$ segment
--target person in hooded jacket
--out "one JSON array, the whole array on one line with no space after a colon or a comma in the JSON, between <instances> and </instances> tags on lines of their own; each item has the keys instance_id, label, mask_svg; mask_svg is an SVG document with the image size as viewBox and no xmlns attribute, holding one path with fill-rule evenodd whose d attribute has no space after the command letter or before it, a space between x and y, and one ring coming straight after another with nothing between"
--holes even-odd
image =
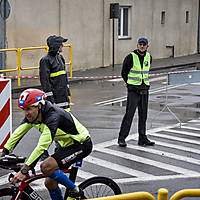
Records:
<instances>
[{"instance_id":1,"label":"person in hooded jacket","mask_svg":"<svg viewBox=\"0 0 200 200\"><path fill-rule=\"evenodd\" d=\"M66 39L60 36L52 35L54 36L49 36L47 39L47 44L49 48L48 54L41 58L39 65L40 82L41 82L42 89L46 94L48 102L49 101L54 105L55 105L68 111L70 111L71 96L70 95L69 84L67 76L67 73L65 69L65 61L63 57L60 53L61 51L62 53L63 44L65 41L66 43L68 39ZM46 159L49 155L47 151L46 150L41 158L41 160L42 160ZM56 150L59 146L59 144L55 142L56 148Z\"/></svg>"},{"instance_id":2,"label":"person in hooded jacket","mask_svg":"<svg viewBox=\"0 0 200 200\"><path fill-rule=\"evenodd\" d=\"M53 104L57 106L68 110L69 112L70 107L71 99L68 80L67 75L65 68L65 61L63 57L60 53L61 51L62 53L63 43L69 40L60 36L52 35L54 36L49 36L47 39L47 44L49 48L47 55L45 55L40 61L39 68L41 87L42 85L42 90L46 93L47 97L47 101L48 100Z\"/></svg>"}]
</instances>

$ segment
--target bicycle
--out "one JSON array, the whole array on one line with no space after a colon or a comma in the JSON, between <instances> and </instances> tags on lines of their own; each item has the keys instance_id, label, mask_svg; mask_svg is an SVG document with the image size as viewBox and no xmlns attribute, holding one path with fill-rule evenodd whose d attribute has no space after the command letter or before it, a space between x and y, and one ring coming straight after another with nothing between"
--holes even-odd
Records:
<instances>
[{"instance_id":1,"label":"bicycle","mask_svg":"<svg viewBox=\"0 0 200 200\"><path fill-rule=\"evenodd\" d=\"M45 178L45 176L41 173L36 173L35 169L33 168L31 169L32 173L29 173L25 179L21 182L15 185L12 185L8 187L0 189L0 200L10 199L11 200L43 200L43 199L30 185L30 183L40 179ZM98 177L94 177L87 179L79 184L79 187L83 190L84 194L84 196L82 199L96 198L99 197L111 196L121 194L121 190L117 184L112 179L105 177L100 177L96 176ZM1 158L0 159L0 168L12 170L16 172L20 170L23 165L25 161L26 157L18 156L17 156L13 154L11 155L7 155ZM64 172L69 174L69 177L74 183L76 180L78 170L78 168L82 166L82 160L77 162L71 167L72 168L61 170ZM67 200L68 196L68 192L65 188L64 194L65 192L64 199ZM11 173L8 178L9 182L11 182L10 181L14 175Z\"/></svg>"}]
</instances>

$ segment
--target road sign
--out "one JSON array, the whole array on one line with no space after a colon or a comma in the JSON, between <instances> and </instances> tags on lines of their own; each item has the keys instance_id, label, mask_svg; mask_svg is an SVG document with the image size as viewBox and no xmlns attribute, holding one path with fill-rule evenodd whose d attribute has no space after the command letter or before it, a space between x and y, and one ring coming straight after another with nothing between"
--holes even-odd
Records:
<instances>
[{"instance_id":1,"label":"road sign","mask_svg":"<svg viewBox=\"0 0 200 200\"><path fill-rule=\"evenodd\" d=\"M11 8L8 0L1 0L0 3L0 14L3 19L7 19L9 17Z\"/></svg>"}]
</instances>

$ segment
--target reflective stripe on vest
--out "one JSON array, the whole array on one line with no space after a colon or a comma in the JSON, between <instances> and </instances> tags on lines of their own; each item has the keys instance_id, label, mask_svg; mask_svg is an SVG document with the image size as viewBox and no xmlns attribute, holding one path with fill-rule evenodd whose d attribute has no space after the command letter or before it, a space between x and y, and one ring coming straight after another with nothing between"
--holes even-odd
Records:
<instances>
[{"instance_id":1,"label":"reflective stripe on vest","mask_svg":"<svg viewBox=\"0 0 200 200\"><path fill-rule=\"evenodd\" d=\"M128 75L128 79L127 83L133 85L141 85L143 80L146 85L149 85L149 78L150 60L150 54L147 52L144 58L143 65L143 69L141 66L139 58L137 54L133 53L131 53L133 58L133 65Z\"/></svg>"},{"instance_id":2,"label":"reflective stripe on vest","mask_svg":"<svg viewBox=\"0 0 200 200\"><path fill-rule=\"evenodd\" d=\"M55 77L61 75L66 74L66 71L62 70L63 71L60 71L53 73L50 74L50 77Z\"/></svg>"}]
</instances>

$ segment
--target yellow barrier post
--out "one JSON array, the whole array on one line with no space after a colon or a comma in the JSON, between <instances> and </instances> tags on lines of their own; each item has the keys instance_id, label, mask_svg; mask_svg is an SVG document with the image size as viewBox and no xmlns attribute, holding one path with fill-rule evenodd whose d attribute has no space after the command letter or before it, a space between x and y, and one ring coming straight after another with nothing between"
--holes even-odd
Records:
<instances>
[{"instance_id":1,"label":"yellow barrier post","mask_svg":"<svg viewBox=\"0 0 200 200\"><path fill-rule=\"evenodd\" d=\"M113 196L103 197L91 199L92 200L155 200L155 198L150 193L146 192L133 192L135 193L122 194Z\"/></svg>"},{"instance_id":2,"label":"yellow barrier post","mask_svg":"<svg viewBox=\"0 0 200 200\"><path fill-rule=\"evenodd\" d=\"M170 199L171 200L178 200L185 197L200 197L200 189L184 189L182 190L181 190L177 192L173 195L172 196Z\"/></svg>"},{"instance_id":3,"label":"yellow barrier post","mask_svg":"<svg viewBox=\"0 0 200 200\"><path fill-rule=\"evenodd\" d=\"M19 47L17 50L17 63L18 77L18 86L21 86L21 82L20 73L21 67L22 69L21 62L21 50Z\"/></svg>"},{"instance_id":4,"label":"yellow barrier post","mask_svg":"<svg viewBox=\"0 0 200 200\"><path fill-rule=\"evenodd\" d=\"M69 57L70 61L70 78L72 78L72 45L70 45L70 53Z\"/></svg>"},{"instance_id":5,"label":"yellow barrier post","mask_svg":"<svg viewBox=\"0 0 200 200\"><path fill-rule=\"evenodd\" d=\"M156 199L161 200L167 200L168 198L168 190L164 188L160 188L158 191L158 198Z\"/></svg>"}]
</instances>

